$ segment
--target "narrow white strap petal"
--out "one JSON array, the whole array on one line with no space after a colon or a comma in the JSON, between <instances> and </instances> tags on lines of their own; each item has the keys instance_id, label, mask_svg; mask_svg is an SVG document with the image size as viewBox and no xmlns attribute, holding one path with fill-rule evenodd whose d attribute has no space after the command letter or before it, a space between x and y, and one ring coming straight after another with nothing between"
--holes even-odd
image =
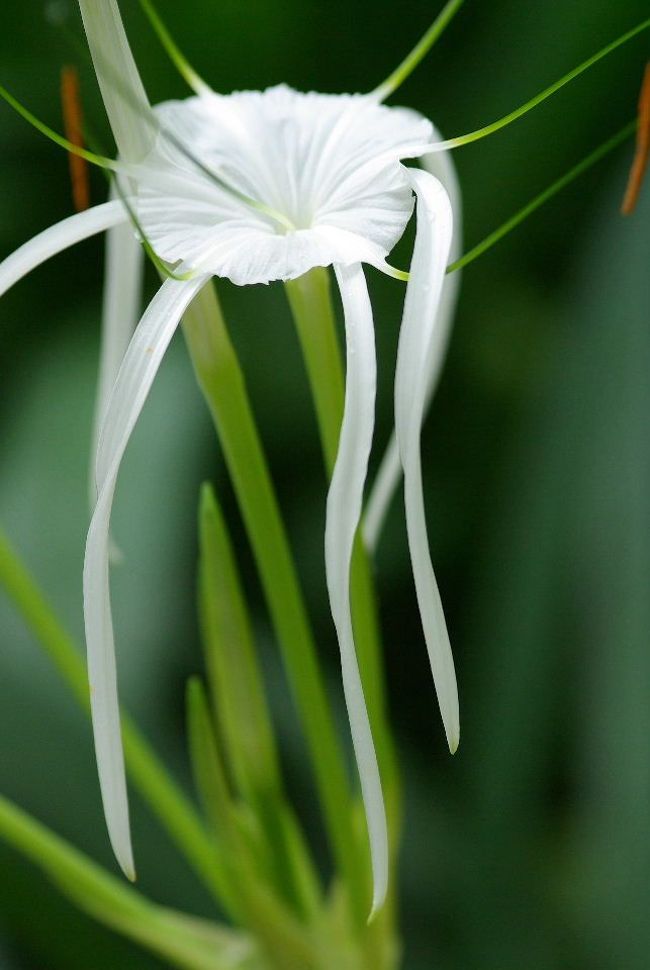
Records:
<instances>
[{"instance_id":1,"label":"narrow white strap petal","mask_svg":"<svg viewBox=\"0 0 650 970\"><path fill-rule=\"evenodd\" d=\"M85 239L125 222L128 218L124 205L120 201L114 200L73 215L48 228L34 237L15 251L0 264L0 297L17 282L38 266L60 252Z\"/></svg>"},{"instance_id":2,"label":"narrow white strap petal","mask_svg":"<svg viewBox=\"0 0 650 970\"><path fill-rule=\"evenodd\" d=\"M137 329L126 353L107 408L101 440L104 445L101 475L98 479L99 493L87 538L84 569L84 609L92 718L100 786L109 835L116 858L127 876L134 878L118 702L114 642L110 603L108 553L111 506L120 463L129 439L165 351L185 309L205 282L204 278L182 283L172 280L165 282L152 301Z\"/></svg>"},{"instance_id":3,"label":"narrow white strap petal","mask_svg":"<svg viewBox=\"0 0 650 970\"><path fill-rule=\"evenodd\" d=\"M138 71L130 49L116 0L79 0L80 9L101 93L120 155L127 162L140 162L153 145L156 130L154 118Z\"/></svg>"},{"instance_id":4,"label":"narrow white strap petal","mask_svg":"<svg viewBox=\"0 0 650 970\"><path fill-rule=\"evenodd\" d=\"M91 511L97 498L94 469L100 429L118 372L140 315L144 251L134 232L133 228L129 222L111 228L107 234L105 264L105 275L101 341L97 391L91 449L90 491Z\"/></svg>"},{"instance_id":5,"label":"narrow white strap petal","mask_svg":"<svg viewBox=\"0 0 650 970\"><path fill-rule=\"evenodd\" d=\"M350 604L350 566L355 535L359 521L368 461L373 436L376 381L376 361L372 312L363 271L360 264L335 267L343 303L346 330L347 364L345 404L337 457L328 495L325 540L326 573L331 608L340 647L344 690L368 827L373 873L373 913L381 906L386 895L388 872L388 850L386 820L379 772L355 649Z\"/></svg>"},{"instance_id":6,"label":"narrow white strap petal","mask_svg":"<svg viewBox=\"0 0 650 970\"><path fill-rule=\"evenodd\" d=\"M402 470L395 435L393 431L371 489L363 520L363 530L364 542L371 553L376 550L391 501L399 483ZM457 304L461 273L455 272L445 276L427 363L428 383L425 414L436 391L447 349L451 327ZM450 152L423 156L420 161L425 170L440 180L448 193L452 207L454 224L450 257L450 261L457 259L462 252L462 198L454 164Z\"/></svg>"},{"instance_id":7,"label":"narrow white strap petal","mask_svg":"<svg viewBox=\"0 0 650 970\"><path fill-rule=\"evenodd\" d=\"M421 429L427 400L431 347L436 340L435 325L452 238L453 218L450 201L441 183L427 172L408 169L417 198L417 230L399 342L395 386L395 418L397 442L404 472L405 503L408 538L418 602L439 704L450 750L455 752L459 739L459 719L457 687L452 654L441 602L429 553L422 485L420 445Z\"/></svg>"}]
</instances>

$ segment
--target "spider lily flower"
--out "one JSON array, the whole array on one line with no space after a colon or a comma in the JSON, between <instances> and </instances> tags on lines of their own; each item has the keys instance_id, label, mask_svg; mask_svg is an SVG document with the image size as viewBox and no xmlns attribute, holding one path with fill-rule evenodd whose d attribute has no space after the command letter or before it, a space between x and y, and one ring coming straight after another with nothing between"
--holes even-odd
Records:
<instances>
[{"instance_id":1,"label":"spider lily flower","mask_svg":"<svg viewBox=\"0 0 650 970\"><path fill-rule=\"evenodd\" d=\"M459 728L457 687L448 636L428 549L421 476L419 437L428 394L431 348L436 345L435 322L453 237L452 205L442 183L432 172L404 167L402 159L423 157L438 137L432 123L412 111L383 106L378 95L303 94L282 85L260 92L238 92L224 97L202 87L196 96L150 108L126 41L116 4L81 0L80 6L98 78L123 165L123 184L144 235L160 260L174 267L176 278L165 281L135 330L108 400L102 391L98 411L102 426L96 457L97 500L88 536L84 577L85 618L97 759L107 821L114 851L127 875L133 871L119 726L108 569L110 509L121 458L166 348L183 313L203 285L214 275L242 285L295 279L316 266L333 266L343 302L347 350L346 400L338 453L328 495L325 540L327 586L341 653L344 688L369 830L374 880L374 909L382 903L387 883L387 836L381 785L354 644L349 593L352 546L361 515L365 479L373 435L376 368L372 312L362 263L386 270L386 257L403 233L416 203L418 216L416 242L404 310L395 383L396 435L404 473L407 527L418 600L446 734L452 752L457 747ZM122 336L133 313L128 286L123 313ZM448 171L448 163L434 160L431 167ZM117 266L114 287L122 290Z\"/></svg>"},{"instance_id":2,"label":"spider lily flower","mask_svg":"<svg viewBox=\"0 0 650 970\"><path fill-rule=\"evenodd\" d=\"M72 244L102 231L108 232L105 322L96 422L95 504L87 541L84 571L84 605L92 715L101 791L111 844L126 875L134 874L121 740L109 584L109 519L120 462L165 352L187 307L212 277L224 277L239 285L296 279L314 267L333 266L343 303L347 350L346 398L338 452L328 495L325 540L326 573L332 613L340 645L344 688L368 824L374 879L373 910L383 903L388 877L387 833L380 779L354 644L349 593L352 546L361 516L364 486L373 434L376 369L372 312L362 263L396 275L386 260L416 209L417 227L401 326L395 380L395 444L388 454L370 511L367 534L373 540L402 466L407 530L418 603L449 749L456 750L459 734L458 697L451 650L428 547L421 474L420 435L425 410L439 372L456 295L457 278L444 277L450 256L459 253L459 194L446 149L472 141L508 124L649 24L647 20L500 122L448 142L441 141L431 122L412 111L382 104L426 50L421 43L380 89L366 95L303 94L282 85L263 91L218 95L189 73L197 96L151 108L132 57L115 0L79 0L98 79L119 152L118 162L103 162L117 173L118 198L66 219L37 236L0 265L0 294L34 267ZM137 235L160 264L174 266L136 327L142 252ZM443 22L460 3L452 0L441 16ZM407 159L420 159L422 168L404 166Z\"/></svg>"}]
</instances>

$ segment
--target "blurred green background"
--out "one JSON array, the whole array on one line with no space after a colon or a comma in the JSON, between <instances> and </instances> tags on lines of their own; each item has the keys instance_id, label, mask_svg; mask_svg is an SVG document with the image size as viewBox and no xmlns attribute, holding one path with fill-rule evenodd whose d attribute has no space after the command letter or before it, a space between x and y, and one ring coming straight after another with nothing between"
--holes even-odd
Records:
<instances>
[{"instance_id":1,"label":"blurred green background","mask_svg":"<svg viewBox=\"0 0 650 970\"><path fill-rule=\"evenodd\" d=\"M406 821L401 873L402 920L407 970L643 970L650 965L650 695L650 185L635 216L623 220L618 211L632 154L630 143L575 184L465 272L448 364L423 440L431 543L457 661L462 705L462 744L454 760L447 755L419 626L399 498L393 504L377 563L391 706L405 781ZM215 479L226 507L250 595L287 768L305 823L319 841L310 777L232 493L179 336L167 357L124 463L115 509L115 534L127 558L112 578L123 698L181 780L189 779L182 727L184 680L201 665L194 618L195 510L200 481ZM87 518L86 477L98 340L102 246L96 239L58 257L8 294L0 306L0 518L67 624L81 638L81 567ZM272 0L160 0L159 9L198 70L221 91L287 82L301 89L365 90L384 79L438 11L432 2ZM449 137L472 129L505 113L650 13L647 0L572 0L568 3L469 0L440 43L393 100L423 111ZM322 553L325 484L306 382L281 285L239 290L222 284L223 305L246 372L339 709L341 705L336 649L325 593ZM113 869L102 819L88 726L6 600L0 597L0 791ZM518 124L455 155L464 194L466 241L473 244L633 116L649 45L644 34ZM23 860L0 845L0 967L10 970L154 969L162 964L80 916ZM0 41L1 81L55 127L61 127L57 72L65 61L80 64L85 108L95 128L107 130L91 74L52 18L79 36L75 3L24 1L5 10ZM0 106L0 258L71 209L66 156ZM211 916L210 902L135 795L131 796L141 887L162 902ZM391 426L392 379L403 286L370 271L380 362L376 463ZM130 37L152 101L183 95L184 88L133 2L122 2ZM106 185L93 175L93 201L102 201Z\"/></svg>"}]
</instances>

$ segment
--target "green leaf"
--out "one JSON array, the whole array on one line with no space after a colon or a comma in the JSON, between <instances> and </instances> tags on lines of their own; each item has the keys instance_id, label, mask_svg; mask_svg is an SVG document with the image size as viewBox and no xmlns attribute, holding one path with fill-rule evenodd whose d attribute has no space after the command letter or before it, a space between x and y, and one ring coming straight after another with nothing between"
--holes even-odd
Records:
<instances>
[{"instance_id":1,"label":"green leaf","mask_svg":"<svg viewBox=\"0 0 650 970\"><path fill-rule=\"evenodd\" d=\"M210 694L233 780L242 796L251 802L267 792L280 790L281 786L277 752L249 620L230 541L222 513L213 490L208 483L201 490L199 514L200 559L199 570L199 609Z\"/></svg>"},{"instance_id":2,"label":"green leaf","mask_svg":"<svg viewBox=\"0 0 650 970\"><path fill-rule=\"evenodd\" d=\"M249 936L181 915L150 902L132 887L115 877L4 798L0 797L0 837L40 867L65 895L69 897L79 908L107 926L152 950L185 970L263 970L255 944Z\"/></svg>"},{"instance_id":3,"label":"green leaf","mask_svg":"<svg viewBox=\"0 0 650 970\"><path fill-rule=\"evenodd\" d=\"M260 830L257 818L246 805L238 804L232 798L214 731L208 703L202 683L197 677L188 682L187 697L188 735L193 771L202 802L217 831L220 853L228 878L228 897L240 920L253 929L271 959L286 960L297 951L299 960L305 960L310 948L308 939L279 896L273 881L268 845Z\"/></svg>"},{"instance_id":4,"label":"green leaf","mask_svg":"<svg viewBox=\"0 0 650 970\"><path fill-rule=\"evenodd\" d=\"M145 738L128 716L122 714L122 730L127 771L143 797L188 860L217 899L224 900L225 875L214 842L202 823L194 807L175 783ZM0 583L14 604L82 708L89 714L89 697L86 667L81 654L53 611L33 578L0 529Z\"/></svg>"}]
</instances>

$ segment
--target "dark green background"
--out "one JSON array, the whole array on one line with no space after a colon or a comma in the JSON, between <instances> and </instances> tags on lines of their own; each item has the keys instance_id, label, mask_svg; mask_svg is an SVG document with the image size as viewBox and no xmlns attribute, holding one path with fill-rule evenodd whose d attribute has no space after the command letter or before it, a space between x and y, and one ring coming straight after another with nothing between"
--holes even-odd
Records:
<instances>
[{"instance_id":1,"label":"dark green background","mask_svg":"<svg viewBox=\"0 0 650 970\"><path fill-rule=\"evenodd\" d=\"M410 970L644 970L650 963L648 888L650 884L650 515L650 186L635 216L624 221L617 213L633 151L631 143L577 182L467 271L445 376L423 438L431 543L457 661L462 705L462 743L454 760L447 755L419 626L399 501L395 501L378 558L390 699L405 781L407 821L401 872L405 965ZM196 497L202 478L216 480L232 525L257 624L288 772L306 823L319 841L311 783L231 491L179 337L167 358L126 458L116 501L115 533L127 560L112 578L123 697L181 779L188 780L183 738L183 683L201 664L193 616ZM8 294L0 306L0 517L72 631L81 636L81 568L86 517L86 471L98 339L102 246L96 239L58 257ZM199 71L221 91L287 82L301 89L365 90L386 76L431 21L437 4L329 1L160 0L160 11ZM450 137L499 117L650 13L647 0L571 0L567 3L469 0L443 39L394 99L424 112ZM330 674L332 694L340 708L336 650L324 589L322 542L325 484L306 384L281 285L240 290L223 285L223 303L246 372ZM0 600L0 791L113 869L101 815L88 726L12 610ZM632 117L649 44L642 36L509 130L455 153L464 194L466 241L471 245ZM66 970L159 966L153 959L77 915L31 867L0 845L0 968ZM71 210L66 157L0 105L0 257ZM106 128L91 74L60 31L47 24L42 2L27 0L6 7L0 39L1 82L58 128L58 69L70 59L81 65L84 103L95 128ZM210 902L134 795L135 842L142 888L158 900L210 916ZM385 443L391 423L391 385L403 287L370 271L380 359L377 445ZM182 95L184 89L133 2L122 3L133 46L152 101ZM75 3L49 4L78 33ZM101 176L92 177L95 202L106 193Z\"/></svg>"}]
</instances>

